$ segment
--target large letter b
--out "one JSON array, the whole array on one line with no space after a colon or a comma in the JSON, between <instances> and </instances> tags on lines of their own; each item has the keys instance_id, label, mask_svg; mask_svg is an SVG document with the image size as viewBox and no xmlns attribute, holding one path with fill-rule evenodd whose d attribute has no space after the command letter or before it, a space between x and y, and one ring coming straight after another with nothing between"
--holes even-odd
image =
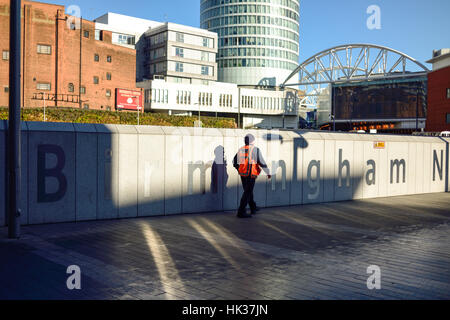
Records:
<instances>
[{"instance_id":1,"label":"large letter b","mask_svg":"<svg viewBox=\"0 0 450 320\"><path fill-rule=\"evenodd\" d=\"M67 189L67 180L62 171L65 165L65 154L62 148L56 145L38 145L38 161L37 175L38 189L37 193L38 197L38 203L43 203L56 202L60 200L65 196ZM46 188L46 177L51 177L57 179L59 186L58 190L53 193L47 193ZM47 168L46 163L46 154L52 154L56 156L56 166L52 168Z\"/></svg>"}]
</instances>

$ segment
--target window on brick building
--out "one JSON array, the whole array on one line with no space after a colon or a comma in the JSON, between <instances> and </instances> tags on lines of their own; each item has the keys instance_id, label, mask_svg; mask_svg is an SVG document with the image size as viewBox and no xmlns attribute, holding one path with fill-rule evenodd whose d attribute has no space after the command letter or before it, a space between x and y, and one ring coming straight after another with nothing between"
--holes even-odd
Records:
<instances>
[{"instance_id":1,"label":"window on brick building","mask_svg":"<svg viewBox=\"0 0 450 320\"><path fill-rule=\"evenodd\" d=\"M94 60L95 62L99 62L99 55L97 54L94 55Z\"/></svg>"},{"instance_id":2,"label":"window on brick building","mask_svg":"<svg viewBox=\"0 0 450 320\"><path fill-rule=\"evenodd\" d=\"M37 90L44 90L48 91L51 90L51 84L49 83L38 83L37 86Z\"/></svg>"},{"instance_id":3,"label":"window on brick building","mask_svg":"<svg viewBox=\"0 0 450 320\"><path fill-rule=\"evenodd\" d=\"M84 104L83 107L83 109L89 109L89 104Z\"/></svg>"},{"instance_id":4,"label":"window on brick building","mask_svg":"<svg viewBox=\"0 0 450 320\"><path fill-rule=\"evenodd\" d=\"M81 88L80 86L80 94L86 94L86 88L82 86Z\"/></svg>"},{"instance_id":5,"label":"window on brick building","mask_svg":"<svg viewBox=\"0 0 450 320\"><path fill-rule=\"evenodd\" d=\"M84 33L83 32L85 38L89 38L90 34L89 31L85 30Z\"/></svg>"},{"instance_id":6,"label":"window on brick building","mask_svg":"<svg viewBox=\"0 0 450 320\"><path fill-rule=\"evenodd\" d=\"M111 80L112 78L112 77L111 73L106 73L106 78L107 80Z\"/></svg>"},{"instance_id":7,"label":"window on brick building","mask_svg":"<svg viewBox=\"0 0 450 320\"><path fill-rule=\"evenodd\" d=\"M450 88L447 88L447 99L450 99Z\"/></svg>"},{"instance_id":8,"label":"window on brick building","mask_svg":"<svg viewBox=\"0 0 450 320\"><path fill-rule=\"evenodd\" d=\"M109 111L111 111L111 107L110 106L106 106L106 110Z\"/></svg>"},{"instance_id":9,"label":"window on brick building","mask_svg":"<svg viewBox=\"0 0 450 320\"><path fill-rule=\"evenodd\" d=\"M5 60L9 60L9 51L4 50L2 54L2 59Z\"/></svg>"},{"instance_id":10,"label":"window on brick building","mask_svg":"<svg viewBox=\"0 0 450 320\"><path fill-rule=\"evenodd\" d=\"M9 87L7 86L4 87L4 92L7 93L9 92Z\"/></svg>"},{"instance_id":11,"label":"window on brick building","mask_svg":"<svg viewBox=\"0 0 450 320\"><path fill-rule=\"evenodd\" d=\"M446 123L449 124L450 124L450 113L447 113L446 116Z\"/></svg>"},{"instance_id":12,"label":"window on brick building","mask_svg":"<svg viewBox=\"0 0 450 320\"><path fill-rule=\"evenodd\" d=\"M37 47L37 53L42 54L46 54L50 55L51 53L51 46L49 45L44 45L38 44Z\"/></svg>"},{"instance_id":13,"label":"window on brick building","mask_svg":"<svg viewBox=\"0 0 450 320\"><path fill-rule=\"evenodd\" d=\"M102 34L102 30L95 30L95 40L102 41L103 39Z\"/></svg>"},{"instance_id":14,"label":"window on brick building","mask_svg":"<svg viewBox=\"0 0 450 320\"><path fill-rule=\"evenodd\" d=\"M93 79L93 83L95 84L99 84L99 78L96 76L94 76Z\"/></svg>"},{"instance_id":15,"label":"window on brick building","mask_svg":"<svg viewBox=\"0 0 450 320\"><path fill-rule=\"evenodd\" d=\"M107 62L111 63L112 61L112 56L109 56L108 54L107 58Z\"/></svg>"},{"instance_id":16,"label":"window on brick building","mask_svg":"<svg viewBox=\"0 0 450 320\"><path fill-rule=\"evenodd\" d=\"M68 87L68 91L70 92L74 92L74 84L73 83L69 83Z\"/></svg>"},{"instance_id":17,"label":"window on brick building","mask_svg":"<svg viewBox=\"0 0 450 320\"><path fill-rule=\"evenodd\" d=\"M111 97L111 90L107 89L106 92L106 97Z\"/></svg>"}]
</instances>

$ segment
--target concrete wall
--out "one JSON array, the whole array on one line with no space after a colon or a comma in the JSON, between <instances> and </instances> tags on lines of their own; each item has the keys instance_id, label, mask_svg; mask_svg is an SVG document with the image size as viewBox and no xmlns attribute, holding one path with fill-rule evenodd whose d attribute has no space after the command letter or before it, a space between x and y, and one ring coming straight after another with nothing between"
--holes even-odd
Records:
<instances>
[{"instance_id":1,"label":"concrete wall","mask_svg":"<svg viewBox=\"0 0 450 320\"><path fill-rule=\"evenodd\" d=\"M449 139L426 137L389 136L297 131L240 130L136 126L68 124L25 122L22 127L22 224L34 224L136 217L230 210L237 210L242 190L239 176L231 163L247 132L254 135L273 176L271 181L264 174L258 179L255 189L255 199L260 207L282 206L436 192L449 192ZM0 120L0 225L6 225L5 199L6 177L6 122Z\"/></svg>"}]
</instances>

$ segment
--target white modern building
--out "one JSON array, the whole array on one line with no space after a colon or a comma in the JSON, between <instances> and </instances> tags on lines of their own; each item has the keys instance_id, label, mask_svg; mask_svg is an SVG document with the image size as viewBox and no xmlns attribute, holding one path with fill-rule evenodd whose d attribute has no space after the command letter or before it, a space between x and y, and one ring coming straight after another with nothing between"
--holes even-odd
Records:
<instances>
[{"instance_id":1,"label":"white modern building","mask_svg":"<svg viewBox=\"0 0 450 320\"><path fill-rule=\"evenodd\" d=\"M97 41L101 36L101 31L103 30L112 32L112 43L130 48L135 50L137 44L144 33L151 28L154 28L162 25L164 23L128 16L109 12L94 20L95 24L96 34Z\"/></svg>"},{"instance_id":2,"label":"white modern building","mask_svg":"<svg viewBox=\"0 0 450 320\"><path fill-rule=\"evenodd\" d=\"M220 40L217 33L203 29L171 23L164 23L112 13L108 13L96 19L96 37L101 37L101 30L111 31L114 43L136 50L136 72L137 86L144 89L145 97L145 111L165 113L176 115L189 115L220 116L234 118L240 127L249 128L298 128L299 119L298 114L298 94L293 89L280 90L275 88L271 90L258 89L256 85L263 82L244 81L240 82L230 76L217 81L220 76L217 60ZM280 77L276 84L284 80L297 64L287 65L288 59L282 57L289 49L274 48L261 46L256 41L247 53L252 56L252 49L258 50L253 54L264 56L263 50L275 50L268 66L260 59L255 62L255 68L251 68L253 56L249 59L249 68L230 68L227 72L252 78L263 76L267 78L271 76ZM262 84L271 86L275 84L271 80ZM273 30L286 30L282 26ZM269 39L279 38L278 35ZM275 57L276 52L281 58ZM298 54L293 58L298 60ZM281 45L292 46L286 43ZM239 87L238 83L245 85ZM298 51L298 45L294 51Z\"/></svg>"},{"instance_id":3,"label":"white modern building","mask_svg":"<svg viewBox=\"0 0 450 320\"><path fill-rule=\"evenodd\" d=\"M239 126L245 128L284 128L297 129L299 120L299 103L298 92L290 89L280 90L264 90L247 87L241 87L235 84L219 82L211 82L207 85L199 84L176 83L158 79L140 82L136 85L144 90L145 111L165 113L172 115L195 115L233 117Z\"/></svg>"},{"instance_id":4,"label":"white modern building","mask_svg":"<svg viewBox=\"0 0 450 320\"><path fill-rule=\"evenodd\" d=\"M247 85L277 86L284 82L291 72L298 67L299 51L299 0L266 0L262 1L246 0L201 0L201 28L218 33L219 40L218 63L219 72L218 81Z\"/></svg>"},{"instance_id":5,"label":"white modern building","mask_svg":"<svg viewBox=\"0 0 450 320\"><path fill-rule=\"evenodd\" d=\"M164 78L167 82L171 82L189 84L207 84L212 81L217 81L217 65L216 61L217 49L217 34L202 29L170 23L164 23L145 32L137 46L137 57L138 81L146 80L151 80L157 78Z\"/></svg>"}]
</instances>

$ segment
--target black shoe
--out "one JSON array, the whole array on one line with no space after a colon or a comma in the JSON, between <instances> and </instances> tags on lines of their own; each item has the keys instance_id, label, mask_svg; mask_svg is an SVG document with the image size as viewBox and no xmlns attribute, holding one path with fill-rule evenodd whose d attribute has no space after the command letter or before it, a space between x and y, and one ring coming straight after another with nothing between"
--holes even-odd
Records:
<instances>
[{"instance_id":1,"label":"black shoe","mask_svg":"<svg viewBox=\"0 0 450 320\"><path fill-rule=\"evenodd\" d=\"M256 207L255 209L251 209L251 214L254 215L258 213L261 209L262 208Z\"/></svg>"},{"instance_id":2,"label":"black shoe","mask_svg":"<svg viewBox=\"0 0 450 320\"><path fill-rule=\"evenodd\" d=\"M252 218L252 215L245 213L238 213L237 216L239 218Z\"/></svg>"}]
</instances>

